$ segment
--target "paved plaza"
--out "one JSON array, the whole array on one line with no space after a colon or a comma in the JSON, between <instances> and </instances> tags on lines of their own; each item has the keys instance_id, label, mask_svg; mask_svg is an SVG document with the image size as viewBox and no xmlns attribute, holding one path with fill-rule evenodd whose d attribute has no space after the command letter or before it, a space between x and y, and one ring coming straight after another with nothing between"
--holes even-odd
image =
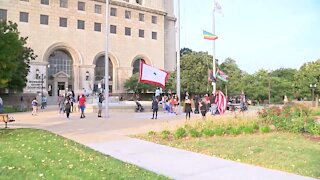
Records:
<instances>
[{"instance_id":1,"label":"paved plaza","mask_svg":"<svg viewBox=\"0 0 320 180\"><path fill-rule=\"evenodd\" d=\"M187 151L165 146L129 137L130 135L152 131L160 131L164 129L174 129L185 122L184 114L178 115L168 113L160 112L157 120L151 119L152 112L135 113L133 109L117 110L110 110L109 118L98 118L96 113L91 110L86 115L85 119L80 119L80 113L77 112L71 113L69 120L63 115L58 115L58 106L50 106L44 110L40 110L37 116L32 116L31 112L17 113L11 114L17 121L9 124L9 128L31 128L44 129L68 138L123 161L128 162L149 170L169 177L175 179L264 179L268 180L275 179L302 180L311 178L274 170L222 159L192 152ZM200 115L191 114L197 119Z\"/></svg>"}]
</instances>

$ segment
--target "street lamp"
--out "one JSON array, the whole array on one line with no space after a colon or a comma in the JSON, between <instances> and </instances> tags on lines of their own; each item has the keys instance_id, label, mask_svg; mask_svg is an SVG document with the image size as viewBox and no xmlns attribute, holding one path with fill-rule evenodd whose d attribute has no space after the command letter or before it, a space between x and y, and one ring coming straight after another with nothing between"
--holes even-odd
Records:
<instances>
[{"instance_id":1,"label":"street lamp","mask_svg":"<svg viewBox=\"0 0 320 180\"><path fill-rule=\"evenodd\" d=\"M314 108L315 104L314 100L315 90L317 85L315 84L310 84L310 88L312 91L312 105Z\"/></svg>"}]
</instances>

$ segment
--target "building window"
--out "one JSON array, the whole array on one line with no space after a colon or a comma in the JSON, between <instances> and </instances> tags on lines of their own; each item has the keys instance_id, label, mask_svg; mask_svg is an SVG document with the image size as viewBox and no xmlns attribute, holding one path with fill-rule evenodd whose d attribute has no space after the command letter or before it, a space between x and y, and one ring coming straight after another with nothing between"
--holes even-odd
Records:
<instances>
[{"instance_id":1,"label":"building window","mask_svg":"<svg viewBox=\"0 0 320 180\"><path fill-rule=\"evenodd\" d=\"M60 27L67 27L67 18L63 18L61 16L59 19L59 23Z\"/></svg>"},{"instance_id":2,"label":"building window","mask_svg":"<svg viewBox=\"0 0 320 180\"><path fill-rule=\"evenodd\" d=\"M85 29L85 21L81 20L78 20L77 23L77 28L80 29Z\"/></svg>"},{"instance_id":3,"label":"building window","mask_svg":"<svg viewBox=\"0 0 320 180\"><path fill-rule=\"evenodd\" d=\"M117 28L115 25L110 25L110 33L115 34L116 34Z\"/></svg>"},{"instance_id":4,"label":"building window","mask_svg":"<svg viewBox=\"0 0 320 180\"><path fill-rule=\"evenodd\" d=\"M50 66L49 65L48 72L48 76L51 77L55 74L61 71L62 71L70 76L70 79L73 79L73 61L70 54L69 53L62 50L57 50L50 54L48 61Z\"/></svg>"},{"instance_id":5,"label":"building window","mask_svg":"<svg viewBox=\"0 0 320 180\"><path fill-rule=\"evenodd\" d=\"M140 13L139 14L139 21L145 22L144 21L144 14Z\"/></svg>"},{"instance_id":6,"label":"building window","mask_svg":"<svg viewBox=\"0 0 320 180\"><path fill-rule=\"evenodd\" d=\"M48 25L48 21L49 17L48 15L40 15L40 24L47 25Z\"/></svg>"},{"instance_id":7,"label":"building window","mask_svg":"<svg viewBox=\"0 0 320 180\"><path fill-rule=\"evenodd\" d=\"M28 22L28 17L29 13L25 12L20 12L20 22Z\"/></svg>"},{"instance_id":8,"label":"building window","mask_svg":"<svg viewBox=\"0 0 320 180\"><path fill-rule=\"evenodd\" d=\"M139 37L144 38L144 30L139 29Z\"/></svg>"},{"instance_id":9,"label":"building window","mask_svg":"<svg viewBox=\"0 0 320 180\"><path fill-rule=\"evenodd\" d=\"M135 60L133 64L133 74L141 72L140 71L140 64L141 62L145 63L145 60L141 58L139 58Z\"/></svg>"},{"instance_id":10,"label":"building window","mask_svg":"<svg viewBox=\"0 0 320 180\"><path fill-rule=\"evenodd\" d=\"M49 5L49 0L41 0L41 4L45 5Z\"/></svg>"},{"instance_id":11,"label":"building window","mask_svg":"<svg viewBox=\"0 0 320 180\"><path fill-rule=\"evenodd\" d=\"M129 2L129 0L128 0L124 0L122 1Z\"/></svg>"},{"instance_id":12,"label":"building window","mask_svg":"<svg viewBox=\"0 0 320 180\"><path fill-rule=\"evenodd\" d=\"M79 1L78 4L78 10L81 11L85 11L85 2L83 2Z\"/></svg>"},{"instance_id":13,"label":"building window","mask_svg":"<svg viewBox=\"0 0 320 180\"><path fill-rule=\"evenodd\" d=\"M131 19L131 11L127 10L125 10L125 18L127 19Z\"/></svg>"},{"instance_id":14,"label":"building window","mask_svg":"<svg viewBox=\"0 0 320 180\"><path fill-rule=\"evenodd\" d=\"M97 5L96 3L95 8L95 13L100 14L101 14L102 10L102 9L101 5Z\"/></svg>"},{"instance_id":15,"label":"building window","mask_svg":"<svg viewBox=\"0 0 320 180\"><path fill-rule=\"evenodd\" d=\"M157 32L152 32L152 39L157 40Z\"/></svg>"},{"instance_id":16,"label":"building window","mask_svg":"<svg viewBox=\"0 0 320 180\"><path fill-rule=\"evenodd\" d=\"M102 56L98 58L95 64L96 65L95 68L95 80L96 82L100 81L98 82L103 82L103 80L105 76L105 56ZM113 79L113 65L110 58L109 59L109 67L108 65L109 69L109 80L112 81Z\"/></svg>"},{"instance_id":17,"label":"building window","mask_svg":"<svg viewBox=\"0 0 320 180\"><path fill-rule=\"evenodd\" d=\"M6 21L7 19L7 10L3 9L0 9L0 21Z\"/></svg>"},{"instance_id":18,"label":"building window","mask_svg":"<svg viewBox=\"0 0 320 180\"><path fill-rule=\"evenodd\" d=\"M125 27L125 35L127 36L131 36L131 28L127 27Z\"/></svg>"},{"instance_id":19,"label":"building window","mask_svg":"<svg viewBox=\"0 0 320 180\"><path fill-rule=\"evenodd\" d=\"M117 16L117 9L115 8L111 8L110 12L110 16Z\"/></svg>"},{"instance_id":20,"label":"building window","mask_svg":"<svg viewBox=\"0 0 320 180\"><path fill-rule=\"evenodd\" d=\"M68 8L68 0L60 0L60 7L64 8Z\"/></svg>"},{"instance_id":21,"label":"building window","mask_svg":"<svg viewBox=\"0 0 320 180\"><path fill-rule=\"evenodd\" d=\"M101 23L96 23L95 21L94 26L94 31L102 32L101 31Z\"/></svg>"},{"instance_id":22,"label":"building window","mask_svg":"<svg viewBox=\"0 0 320 180\"><path fill-rule=\"evenodd\" d=\"M136 0L136 3L140 5L144 4L143 3L143 1L141 0Z\"/></svg>"},{"instance_id":23,"label":"building window","mask_svg":"<svg viewBox=\"0 0 320 180\"><path fill-rule=\"evenodd\" d=\"M152 16L152 22L153 24L157 24L157 16Z\"/></svg>"}]
</instances>

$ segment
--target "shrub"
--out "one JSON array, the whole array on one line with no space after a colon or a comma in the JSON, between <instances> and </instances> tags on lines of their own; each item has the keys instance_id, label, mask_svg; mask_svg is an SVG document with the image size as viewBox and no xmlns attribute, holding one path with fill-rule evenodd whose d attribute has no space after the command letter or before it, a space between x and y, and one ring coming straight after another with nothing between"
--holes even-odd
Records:
<instances>
[{"instance_id":1,"label":"shrub","mask_svg":"<svg viewBox=\"0 0 320 180\"><path fill-rule=\"evenodd\" d=\"M214 134L218 136L222 136L225 132L223 128L219 127L218 127L214 129Z\"/></svg>"},{"instance_id":2,"label":"shrub","mask_svg":"<svg viewBox=\"0 0 320 180\"><path fill-rule=\"evenodd\" d=\"M190 133L191 137L201 137L201 133L195 129L193 129L193 128L189 130L189 135Z\"/></svg>"},{"instance_id":3,"label":"shrub","mask_svg":"<svg viewBox=\"0 0 320 180\"><path fill-rule=\"evenodd\" d=\"M148 134L148 136L152 136L156 135L156 132L154 131L149 131Z\"/></svg>"},{"instance_id":4,"label":"shrub","mask_svg":"<svg viewBox=\"0 0 320 180\"><path fill-rule=\"evenodd\" d=\"M170 131L167 130L163 130L161 133L161 138L164 139L169 139Z\"/></svg>"},{"instance_id":5,"label":"shrub","mask_svg":"<svg viewBox=\"0 0 320 180\"><path fill-rule=\"evenodd\" d=\"M265 133L267 133L271 131L270 127L268 126L264 126L260 127L260 132Z\"/></svg>"},{"instance_id":6,"label":"shrub","mask_svg":"<svg viewBox=\"0 0 320 180\"><path fill-rule=\"evenodd\" d=\"M179 139L185 137L187 134L185 128L178 128L175 132L175 138Z\"/></svg>"},{"instance_id":7,"label":"shrub","mask_svg":"<svg viewBox=\"0 0 320 180\"><path fill-rule=\"evenodd\" d=\"M212 129L206 128L202 130L202 134L205 136L210 137L214 135L214 131Z\"/></svg>"},{"instance_id":8,"label":"shrub","mask_svg":"<svg viewBox=\"0 0 320 180\"><path fill-rule=\"evenodd\" d=\"M238 135L242 133L241 132L239 128L233 127L229 129L231 130L228 131L228 134L234 135Z\"/></svg>"},{"instance_id":9,"label":"shrub","mask_svg":"<svg viewBox=\"0 0 320 180\"><path fill-rule=\"evenodd\" d=\"M243 132L246 134L252 134L254 131L253 127L247 126L246 126L243 128Z\"/></svg>"}]
</instances>

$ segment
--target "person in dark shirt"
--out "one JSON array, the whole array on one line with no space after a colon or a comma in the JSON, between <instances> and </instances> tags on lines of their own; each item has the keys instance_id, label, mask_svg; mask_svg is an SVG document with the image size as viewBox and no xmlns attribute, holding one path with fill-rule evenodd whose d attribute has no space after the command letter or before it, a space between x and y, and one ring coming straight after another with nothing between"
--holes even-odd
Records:
<instances>
[{"instance_id":1,"label":"person in dark shirt","mask_svg":"<svg viewBox=\"0 0 320 180\"><path fill-rule=\"evenodd\" d=\"M158 105L158 99L155 97L154 96L152 103L152 105L153 115L151 119L157 119Z\"/></svg>"}]
</instances>

